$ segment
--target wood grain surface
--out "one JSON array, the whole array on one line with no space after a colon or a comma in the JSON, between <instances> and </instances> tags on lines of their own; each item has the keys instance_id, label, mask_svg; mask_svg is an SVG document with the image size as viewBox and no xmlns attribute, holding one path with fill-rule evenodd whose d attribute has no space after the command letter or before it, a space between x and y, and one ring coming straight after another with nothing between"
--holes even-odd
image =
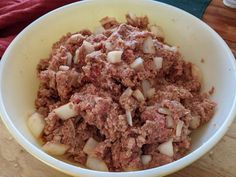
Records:
<instances>
[{"instance_id":1,"label":"wood grain surface","mask_svg":"<svg viewBox=\"0 0 236 177\"><path fill-rule=\"evenodd\" d=\"M4 126L0 120L0 177L70 177L53 169L44 164L32 156L23 149L10 135ZM194 163L187 167L173 174L167 177L236 177L236 165L235 167L236 159L236 120L235 120L227 133L223 138L210 152ZM213 28L223 37L230 47L236 57L236 10L231 9L224 6L221 0L213 0L206 10L203 20L207 23Z\"/></svg>"},{"instance_id":2,"label":"wood grain surface","mask_svg":"<svg viewBox=\"0 0 236 177\"><path fill-rule=\"evenodd\" d=\"M223 0L213 0L207 8L203 17L203 21L204 21L209 25L217 32L221 35L221 36L226 42L234 53L234 56L236 56L236 9L229 8L225 6L224 7Z\"/></svg>"}]
</instances>

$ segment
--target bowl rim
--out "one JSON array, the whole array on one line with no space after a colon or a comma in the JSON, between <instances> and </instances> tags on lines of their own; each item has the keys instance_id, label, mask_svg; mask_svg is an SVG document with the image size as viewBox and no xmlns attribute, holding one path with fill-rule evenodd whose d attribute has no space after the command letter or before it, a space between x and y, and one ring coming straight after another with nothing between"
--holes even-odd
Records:
<instances>
[{"instance_id":1,"label":"bowl rim","mask_svg":"<svg viewBox=\"0 0 236 177\"><path fill-rule=\"evenodd\" d=\"M87 175L103 177L108 175L120 177L126 175L136 176L149 175L166 175L172 173L181 169L189 165L201 157L211 149L224 135L229 128L236 114L236 94L235 92L233 104L224 123L220 127L209 139L198 148L192 152L178 160L162 166L144 170L128 172L104 172L96 171L84 168L66 163L51 156L44 152L34 145L21 134L14 125L9 116L5 108L3 101L2 88L2 84L3 80L2 76L4 69L4 65L6 65L7 59L13 47L18 40L33 26L42 20L59 12L65 9L68 9L76 5L93 2L96 0L87 0L69 4L56 9L47 13L34 21L19 33L16 37L11 43L3 55L0 64L0 116L8 130L18 143L32 155L44 163L54 168L67 174L75 176L80 175ZM232 64L232 68L234 72L234 76L236 79L236 67L233 54L225 42L214 30L201 20L185 11L173 6L160 2L149 0L139 0L140 2L145 3L151 3L154 5L158 5L169 8L170 10L174 10L188 16L198 23L207 30L214 35L214 36L224 49L230 57L228 59ZM107 2L104 0L100 0L100 2ZM125 0L118 2L124 3ZM130 2L133 0L126 0Z\"/></svg>"}]
</instances>

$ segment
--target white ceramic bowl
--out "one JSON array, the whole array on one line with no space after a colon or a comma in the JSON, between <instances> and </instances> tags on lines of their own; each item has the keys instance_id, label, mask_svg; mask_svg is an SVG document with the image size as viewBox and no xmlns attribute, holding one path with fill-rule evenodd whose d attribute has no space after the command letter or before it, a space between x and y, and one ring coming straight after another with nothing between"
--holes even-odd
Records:
<instances>
[{"instance_id":1,"label":"white ceramic bowl","mask_svg":"<svg viewBox=\"0 0 236 177\"><path fill-rule=\"evenodd\" d=\"M199 158L214 146L226 132L230 125L235 115L236 87L236 70L233 56L229 48L219 35L208 26L198 19L191 15L181 10L165 4L146 0L94 0L75 3L62 7L43 16L34 22L21 32L10 45L2 58L0 69L0 105L2 118L11 133L20 144L30 153L34 156L50 166L74 176L99 177L124 177L128 175L131 177L139 177L143 176L147 177L162 176L172 173L190 164ZM212 98L218 105L213 119L206 125L194 132L191 152L187 155L179 160L169 164L156 168L141 171L116 173L108 172L99 172L86 169L61 161L43 152L27 128L26 123L27 116L34 110L34 102L38 87L38 81L36 77L36 66L40 59L48 56L51 49L52 44L56 41L64 34L68 32L75 32L83 28L88 28L92 29L99 24L99 19L105 16L114 16L120 21L124 21L124 15L128 12L132 12L138 15L148 15L151 23L156 23L163 27L166 34L166 40L171 44L179 46L184 58L191 61L196 64L202 69L204 77L204 85L203 90L207 90L214 86L215 92ZM199 62L203 57L204 63Z\"/></svg>"}]
</instances>

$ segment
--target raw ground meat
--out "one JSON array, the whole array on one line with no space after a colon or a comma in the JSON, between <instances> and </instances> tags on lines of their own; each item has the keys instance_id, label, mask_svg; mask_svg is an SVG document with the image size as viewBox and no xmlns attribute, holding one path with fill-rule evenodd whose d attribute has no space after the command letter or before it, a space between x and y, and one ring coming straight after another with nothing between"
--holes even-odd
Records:
<instances>
[{"instance_id":1,"label":"raw ground meat","mask_svg":"<svg viewBox=\"0 0 236 177\"><path fill-rule=\"evenodd\" d=\"M53 45L51 55L46 59L42 59L38 65L38 77L40 85L35 103L37 112L43 115L46 123L42 136L43 142L58 142L70 146L65 155L71 160L85 165L88 155L82 150L90 137L99 142L93 151L93 156L105 162L110 171L124 171L146 169L163 165L183 157L191 146L191 134L192 130L207 122L212 118L216 104L209 99L209 94L200 92L201 88L201 81L192 74L192 64L183 60L179 51L164 43L164 39L150 31L147 17L139 17L129 14L126 15L127 23L118 23L115 18L105 17L100 21L103 27L99 32L93 33L86 29L74 34L68 33ZM71 101L75 106L78 115L65 120L61 119L53 110ZM171 139L174 153L170 156L158 150L159 145ZM121 60L117 63L112 63L107 60L110 51L122 51ZM151 88L154 88L154 94L147 96L142 86L143 81L149 82ZM149 37L153 43L154 51L145 52L143 47L145 42ZM127 88L141 91L144 95L144 99L138 99L132 94L128 93ZM143 62L140 68L131 67L132 63L140 56ZM153 57L162 57L161 68L157 69L154 63ZM151 155L151 160L146 164L142 164L141 155ZM191 126L192 120L199 117L199 124ZM127 119L129 112L132 119L132 124ZM176 135L179 128L181 126L180 135ZM209 91L211 95L214 90Z\"/></svg>"}]
</instances>

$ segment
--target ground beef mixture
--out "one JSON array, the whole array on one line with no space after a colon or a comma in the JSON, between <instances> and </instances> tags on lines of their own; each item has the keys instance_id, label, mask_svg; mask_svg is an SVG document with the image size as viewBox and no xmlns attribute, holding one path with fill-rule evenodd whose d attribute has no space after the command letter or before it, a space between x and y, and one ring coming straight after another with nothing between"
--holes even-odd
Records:
<instances>
[{"instance_id":1,"label":"ground beef mixture","mask_svg":"<svg viewBox=\"0 0 236 177\"><path fill-rule=\"evenodd\" d=\"M77 162L93 169L93 162L100 163L104 166L100 170L119 171L141 170L160 166L176 160L184 156L191 146L191 132L212 118L216 104L209 99L209 93L201 93L201 77L198 67L182 59L177 47L171 46L164 42L163 32L159 26L149 25L148 17L138 17L128 13L126 23L118 23L115 18L105 17L100 21L102 25L94 33L86 29L73 34L68 33L53 45L49 58L42 59L37 68L40 85L35 103L37 112L44 117L45 125L41 137L45 145L53 145L45 148L49 153L58 155L62 154L71 161ZM64 145L64 150L55 145ZM51 151L50 147L55 147L55 152Z\"/></svg>"}]
</instances>

